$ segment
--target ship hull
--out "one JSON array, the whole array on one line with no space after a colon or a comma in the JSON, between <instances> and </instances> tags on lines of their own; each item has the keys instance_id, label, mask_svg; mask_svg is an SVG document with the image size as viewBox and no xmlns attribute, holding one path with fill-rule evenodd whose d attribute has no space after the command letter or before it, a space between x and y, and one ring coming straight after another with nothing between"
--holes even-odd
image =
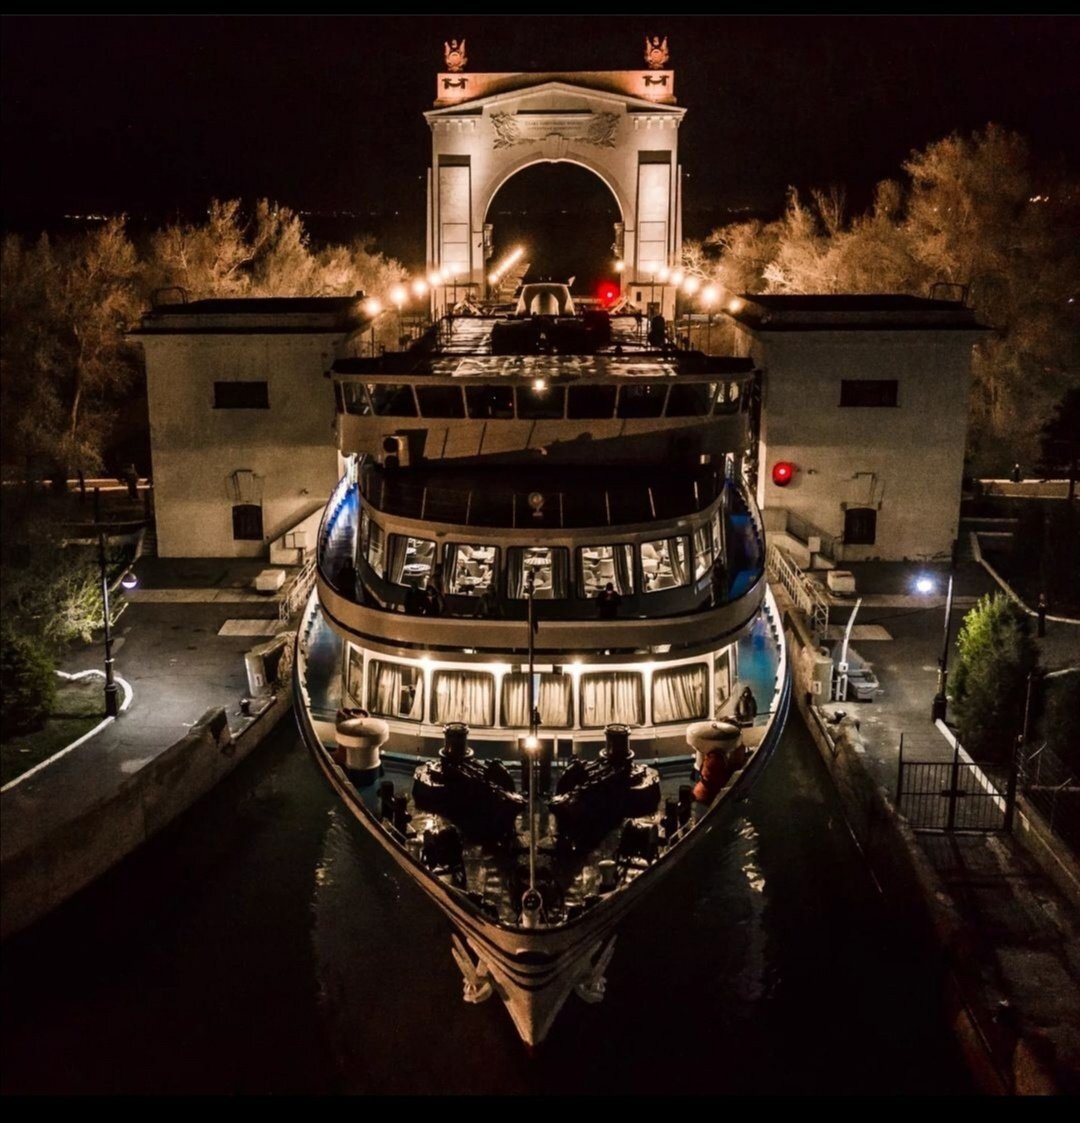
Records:
<instances>
[{"instance_id":1,"label":"ship hull","mask_svg":"<svg viewBox=\"0 0 1080 1123\"><path fill-rule=\"evenodd\" d=\"M764 770L781 737L790 704L790 671L781 649L777 679L777 701L768 726L746 766L738 772L686 835L626 886L611 893L577 919L558 925L529 929L495 923L470 904L467 899L430 872L396 842L365 804L342 768L334 762L321 741L306 706L301 688L303 664L298 651L294 680L295 708L301 735L319 767L350 812L408 876L412 878L447 916L456 932L452 951L464 975L466 1001L478 1001L495 994L502 1000L522 1040L530 1046L542 1042L567 998L575 991L587 1001L597 1001L603 996L603 972L613 952L616 930L626 915L723 821Z\"/></svg>"}]
</instances>

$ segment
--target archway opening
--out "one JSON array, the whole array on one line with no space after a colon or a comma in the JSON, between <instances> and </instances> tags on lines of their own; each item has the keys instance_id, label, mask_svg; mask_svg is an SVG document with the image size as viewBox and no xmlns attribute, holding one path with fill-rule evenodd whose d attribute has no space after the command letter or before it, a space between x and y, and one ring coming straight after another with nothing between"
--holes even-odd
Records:
<instances>
[{"instance_id":1,"label":"archway opening","mask_svg":"<svg viewBox=\"0 0 1080 1123\"><path fill-rule=\"evenodd\" d=\"M573 293L590 297L598 292L602 282L614 279L615 224L622 221L621 211L610 189L596 174L576 164L561 162L533 164L512 175L498 190L489 204L486 221L493 226L491 263L498 263L517 246L523 246L529 266L525 281L549 279L564 282L574 276Z\"/></svg>"}]
</instances>

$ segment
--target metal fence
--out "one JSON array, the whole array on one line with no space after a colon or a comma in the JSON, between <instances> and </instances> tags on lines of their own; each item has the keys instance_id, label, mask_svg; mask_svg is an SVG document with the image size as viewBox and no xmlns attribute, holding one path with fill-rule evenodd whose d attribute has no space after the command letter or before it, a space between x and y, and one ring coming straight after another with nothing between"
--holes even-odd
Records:
<instances>
[{"instance_id":1,"label":"metal fence","mask_svg":"<svg viewBox=\"0 0 1080 1123\"><path fill-rule=\"evenodd\" d=\"M1024 797L1044 819L1050 828L1076 855L1080 856L1080 776L1050 749L1044 745L1031 747L1020 762L1019 787Z\"/></svg>"},{"instance_id":2,"label":"metal fence","mask_svg":"<svg viewBox=\"0 0 1080 1123\"><path fill-rule=\"evenodd\" d=\"M1016 768L974 763L957 741L950 755L941 754L940 748L946 744L939 738L932 744L902 733L900 745L896 799L898 809L916 831L935 832L993 832L1010 830L1016 789ZM904 753L924 752L929 748L935 748L938 759L913 759Z\"/></svg>"}]
</instances>

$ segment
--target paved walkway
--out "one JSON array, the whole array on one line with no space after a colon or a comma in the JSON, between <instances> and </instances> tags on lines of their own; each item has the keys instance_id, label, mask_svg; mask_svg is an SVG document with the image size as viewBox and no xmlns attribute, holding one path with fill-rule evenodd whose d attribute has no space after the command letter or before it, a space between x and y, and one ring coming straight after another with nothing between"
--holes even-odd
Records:
<instances>
[{"instance_id":1,"label":"paved walkway","mask_svg":"<svg viewBox=\"0 0 1080 1123\"><path fill-rule=\"evenodd\" d=\"M132 686L133 700L129 709L94 738L0 796L0 853L6 859L60 823L72 818L123 784L124 780L179 739L210 707L224 706L231 723L240 718L239 700L248 692L244 654L266 637L217 634L224 622L237 614L235 601L146 603L136 600L125 609L115 630L114 653L116 672ZM200 560L194 564L146 560L137 566L142 588L188 581L188 591L200 591L194 583L201 572L206 594L231 589L242 591L252 563L224 561L207 563ZM71 671L102 665L103 651L100 643L73 652L60 669ZM258 596L259 603L243 603L244 617L277 617L276 599ZM266 564L256 563L255 573Z\"/></svg>"},{"instance_id":2,"label":"paved walkway","mask_svg":"<svg viewBox=\"0 0 1080 1123\"><path fill-rule=\"evenodd\" d=\"M1021 1024L1046 1044L1050 1067L1076 1091L1080 1091L1080 914L1043 874L1014 837L998 834L945 836L919 833L920 844L977 937L979 958L987 988L1000 996L1001 1033L1014 1032ZM873 703L834 703L822 708L829 713L841 708L859 720L869 771L891 800L895 799L900 738L905 735L905 758L952 760L952 750L930 720L944 626L943 600L924 605L905 591L914 567L887 563L867 563L848 566L855 572L857 589L866 591L857 622L884 626L892 640L859 640L858 651L873 665L882 689ZM1038 641L1041 663L1049 669L1080 665L1080 626L1048 624L1046 637ZM956 574L951 634L953 641L969 604L997 586L976 563L961 563ZM834 598L829 622L842 625L855 598Z\"/></svg>"}]
</instances>

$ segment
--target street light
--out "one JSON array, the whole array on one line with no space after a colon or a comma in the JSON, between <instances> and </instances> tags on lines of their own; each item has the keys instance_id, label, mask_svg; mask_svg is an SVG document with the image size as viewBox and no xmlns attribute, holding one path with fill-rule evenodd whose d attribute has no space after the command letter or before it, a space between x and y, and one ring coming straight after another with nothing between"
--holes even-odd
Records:
<instances>
[{"instance_id":1,"label":"street light","mask_svg":"<svg viewBox=\"0 0 1080 1123\"><path fill-rule=\"evenodd\" d=\"M112 654L112 639L109 588L105 549L106 537L104 531L99 531L98 540L98 556L102 596L105 655L105 716L115 718L119 715L118 689L114 679L114 662ZM119 583L126 589L132 589L139 583L130 568L124 571Z\"/></svg>"},{"instance_id":2,"label":"street light","mask_svg":"<svg viewBox=\"0 0 1080 1123\"><path fill-rule=\"evenodd\" d=\"M534 643L535 625L534 616L535 568L530 568L526 580L528 638L528 675L527 698L529 722L529 732L524 741L529 773L529 797L528 808L529 830L529 886L522 899L522 925L527 928L536 927L540 922L542 898L536 887L537 824L536 817L536 789L539 781L538 762L540 743L538 736L538 712L536 707L534 673Z\"/></svg>"},{"instance_id":3,"label":"street light","mask_svg":"<svg viewBox=\"0 0 1080 1123\"><path fill-rule=\"evenodd\" d=\"M370 298L364 302L364 311L370 317L371 337L370 344L371 356L375 358L375 321L377 317L382 311L382 304L377 298Z\"/></svg>"},{"instance_id":4,"label":"street light","mask_svg":"<svg viewBox=\"0 0 1080 1123\"><path fill-rule=\"evenodd\" d=\"M947 693L948 661L951 625L951 617L954 575L950 572L947 588L942 648L938 663L938 672L937 689L932 702L931 717L933 721L945 721L947 712ZM915 586L918 593L925 595L932 593L936 588L936 583L931 577L924 575L916 579Z\"/></svg>"}]
</instances>

